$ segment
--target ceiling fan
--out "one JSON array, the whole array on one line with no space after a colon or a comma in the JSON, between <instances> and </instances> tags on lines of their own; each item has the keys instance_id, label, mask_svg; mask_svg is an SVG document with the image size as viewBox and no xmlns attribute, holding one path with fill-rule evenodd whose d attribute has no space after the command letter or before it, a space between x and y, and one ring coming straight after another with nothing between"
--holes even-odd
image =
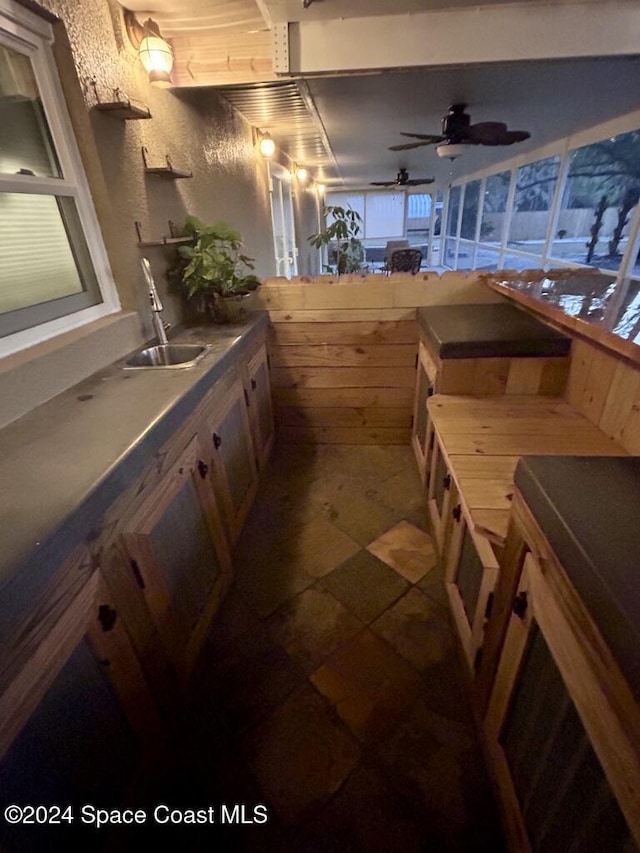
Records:
<instances>
[{"instance_id":1,"label":"ceiling fan","mask_svg":"<svg viewBox=\"0 0 640 853\"><path fill-rule=\"evenodd\" d=\"M391 146L388 150L401 151L435 143L438 156L453 159L463 153L466 146L474 145L497 146L509 145L526 140L531 136L528 131L508 130L507 125L501 122L483 122L472 125L464 103L452 104L442 121L442 133L438 135L433 134L401 133L401 135L412 137L420 141Z\"/></svg>"},{"instance_id":2,"label":"ceiling fan","mask_svg":"<svg viewBox=\"0 0 640 853\"><path fill-rule=\"evenodd\" d=\"M409 172L404 168L400 168L398 172L395 180L387 181L371 182L371 186L382 186L386 187L395 186L401 187L408 186L417 186L429 184L434 182L435 178L417 178L411 179L409 176Z\"/></svg>"}]
</instances>

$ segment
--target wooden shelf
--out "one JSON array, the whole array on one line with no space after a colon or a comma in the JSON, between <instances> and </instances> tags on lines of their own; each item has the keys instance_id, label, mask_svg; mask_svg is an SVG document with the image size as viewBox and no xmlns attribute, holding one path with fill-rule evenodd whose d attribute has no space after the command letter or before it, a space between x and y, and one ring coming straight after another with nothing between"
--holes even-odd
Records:
<instances>
[{"instance_id":1,"label":"wooden shelf","mask_svg":"<svg viewBox=\"0 0 640 853\"><path fill-rule=\"evenodd\" d=\"M172 164L168 155L165 155L166 165L153 167L149 166L147 160L148 150L143 146L142 151L145 173L154 175L166 179L173 180L193 177L192 171L177 170Z\"/></svg>"},{"instance_id":2,"label":"wooden shelf","mask_svg":"<svg viewBox=\"0 0 640 853\"><path fill-rule=\"evenodd\" d=\"M112 117L123 120L141 120L153 118L150 111L145 105L138 106L128 101L114 101L110 102L102 102L95 105L94 109L98 111L103 112Z\"/></svg>"},{"instance_id":3,"label":"wooden shelf","mask_svg":"<svg viewBox=\"0 0 640 853\"><path fill-rule=\"evenodd\" d=\"M151 247L186 244L192 242L192 237L188 236L175 236L173 223L169 220L169 236L161 235L158 239L152 240L144 240L142 234L142 227L140 221L134 222L137 236L137 243L140 248Z\"/></svg>"},{"instance_id":4,"label":"wooden shelf","mask_svg":"<svg viewBox=\"0 0 640 853\"><path fill-rule=\"evenodd\" d=\"M147 106L140 102L135 103L123 91L118 88L113 89L113 99L109 101L101 101L99 95L96 81L92 79L91 84L95 92L96 102L93 108L98 111L103 112L111 117L123 120L143 120L152 118L151 112Z\"/></svg>"}]
</instances>

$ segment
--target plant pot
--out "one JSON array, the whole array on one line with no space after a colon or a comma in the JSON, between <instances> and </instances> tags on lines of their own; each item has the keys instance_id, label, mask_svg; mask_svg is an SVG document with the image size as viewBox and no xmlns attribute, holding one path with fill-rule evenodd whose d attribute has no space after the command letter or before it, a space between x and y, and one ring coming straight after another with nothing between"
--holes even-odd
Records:
<instances>
[{"instance_id":1,"label":"plant pot","mask_svg":"<svg viewBox=\"0 0 640 853\"><path fill-rule=\"evenodd\" d=\"M247 317L251 300L252 292L248 291L227 296L221 296L217 294L208 295L201 297L201 310L209 316L215 323L222 324L235 324L242 323Z\"/></svg>"}]
</instances>

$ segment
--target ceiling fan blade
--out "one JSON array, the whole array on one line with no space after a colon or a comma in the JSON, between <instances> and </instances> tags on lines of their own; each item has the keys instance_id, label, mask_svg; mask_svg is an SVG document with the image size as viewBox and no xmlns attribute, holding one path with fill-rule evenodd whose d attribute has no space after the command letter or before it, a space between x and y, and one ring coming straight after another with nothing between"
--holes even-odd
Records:
<instances>
[{"instance_id":1,"label":"ceiling fan blade","mask_svg":"<svg viewBox=\"0 0 640 853\"><path fill-rule=\"evenodd\" d=\"M407 150L419 147L428 145L433 143L427 141L418 142L408 143L388 147L388 150L394 151L398 151Z\"/></svg>"},{"instance_id":2,"label":"ceiling fan blade","mask_svg":"<svg viewBox=\"0 0 640 853\"><path fill-rule=\"evenodd\" d=\"M508 145L528 139L531 134L525 131L508 131L506 123L496 122L484 122L470 126L465 133L465 141L471 144L490 146L497 146Z\"/></svg>"},{"instance_id":3,"label":"ceiling fan blade","mask_svg":"<svg viewBox=\"0 0 640 853\"><path fill-rule=\"evenodd\" d=\"M436 143L442 141L446 138L440 134L436 135L432 134L421 134L405 132L400 132L400 136L401 135L422 140L432 143Z\"/></svg>"},{"instance_id":4,"label":"ceiling fan blade","mask_svg":"<svg viewBox=\"0 0 640 853\"><path fill-rule=\"evenodd\" d=\"M429 184L433 183L436 180L433 178L425 178L421 179L411 179L406 181L404 185L409 186L417 186Z\"/></svg>"},{"instance_id":5,"label":"ceiling fan blade","mask_svg":"<svg viewBox=\"0 0 640 853\"><path fill-rule=\"evenodd\" d=\"M396 185L396 181L384 181L380 182L370 182L370 185L375 186L382 186L386 187Z\"/></svg>"}]
</instances>

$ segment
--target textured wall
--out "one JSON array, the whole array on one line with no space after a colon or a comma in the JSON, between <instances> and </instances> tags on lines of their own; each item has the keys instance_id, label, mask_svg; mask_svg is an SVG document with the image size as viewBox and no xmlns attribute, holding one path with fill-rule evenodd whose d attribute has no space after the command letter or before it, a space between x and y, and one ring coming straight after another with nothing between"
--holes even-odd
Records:
<instances>
[{"instance_id":1,"label":"textured wall","mask_svg":"<svg viewBox=\"0 0 640 853\"><path fill-rule=\"evenodd\" d=\"M145 239L154 239L168 232L167 220L181 224L188 212L208 221L223 219L239 229L244 236L247 253L256 259L256 273L265 277L274 273L273 246L266 169L253 147L250 125L222 97L208 89L161 90L150 86L125 33L121 7L111 0L42 0L42 6L60 17L63 26L56 26L56 57L66 97L123 307L140 309L148 333L146 301L138 264L143 252L138 246L133 222L140 221ZM151 108L152 120L122 122L90 109L97 99L90 81L95 78L100 100L109 100L116 86ZM144 175L141 148L147 146L150 165L162 165L167 154L176 168L194 171L193 179L172 181ZM163 272L166 265L163 248L145 248L164 294ZM180 321L180 302L170 295L164 299L168 320Z\"/></svg>"}]
</instances>

